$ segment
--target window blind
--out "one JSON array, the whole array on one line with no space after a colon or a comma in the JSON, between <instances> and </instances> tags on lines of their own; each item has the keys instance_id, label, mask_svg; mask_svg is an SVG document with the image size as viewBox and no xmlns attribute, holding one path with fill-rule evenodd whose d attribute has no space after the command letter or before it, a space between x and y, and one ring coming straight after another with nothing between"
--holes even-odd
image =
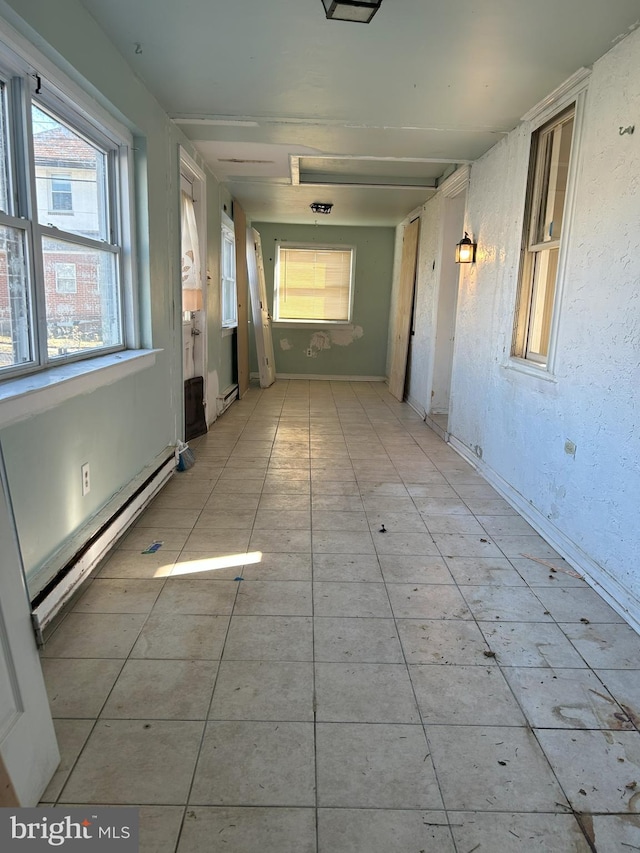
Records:
<instances>
[{"instance_id":1,"label":"window blind","mask_svg":"<svg viewBox=\"0 0 640 853\"><path fill-rule=\"evenodd\" d=\"M352 249L304 248L279 246L279 275L277 295L277 320L287 320L348 322L350 318L352 257Z\"/></svg>"}]
</instances>

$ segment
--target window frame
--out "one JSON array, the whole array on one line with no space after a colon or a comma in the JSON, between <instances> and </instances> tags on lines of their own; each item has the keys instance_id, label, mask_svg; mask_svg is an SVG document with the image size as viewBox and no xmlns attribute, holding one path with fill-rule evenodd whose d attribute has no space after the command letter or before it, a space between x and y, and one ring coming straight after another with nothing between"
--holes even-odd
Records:
<instances>
[{"instance_id":1,"label":"window frame","mask_svg":"<svg viewBox=\"0 0 640 853\"><path fill-rule=\"evenodd\" d=\"M0 225L22 232L25 246L26 286L30 327L28 335L29 359L0 367L0 384L45 371L56 371L76 362L89 362L139 347L138 307L135 274L133 211L133 140L129 131L63 73L47 60L30 44L3 27L0 31L0 79L4 92L5 115L7 120L8 208L6 212L0 211ZM37 217L52 211L39 207L36 186L36 157L34 152L31 119L32 105L51 114L76 134L106 154L110 164L103 182L109 210L106 234L107 240L89 238L58 227L40 224ZM117 318L118 340L114 344L58 355L48 351L43 240L48 239L65 241L77 248L99 252L98 258L113 257L115 307L108 315ZM41 72L37 77L32 73L35 65ZM51 196L47 193L45 205L50 206Z\"/></svg>"},{"instance_id":2,"label":"window frame","mask_svg":"<svg viewBox=\"0 0 640 853\"><path fill-rule=\"evenodd\" d=\"M233 220L222 212L221 233L220 277L221 287L220 305L221 313L221 329L237 329L238 321L237 278L235 243L235 233ZM225 244L230 245L229 257L231 261L232 270L225 270ZM232 272L232 275L226 275L227 272Z\"/></svg>"},{"instance_id":3,"label":"window frame","mask_svg":"<svg viewBox=\"0 0 640 853\"><path fill-rule=\"evenodd\" d=\"M344 326L353 323L353 315L355 290L356 246L348 244L303 242L295 241L276 241L276 256L274 268L273 313L272 324L282 327L295 328L300 328L336 326ZM281 249L296 249L344 252L348 251L351 255L347 319L341 320L334 320L313 318L309 319L297 318L280 318L279 303L280 279L280 259Z\"/></svg>"},{"instance_id":4,"label":"window frame","mask_svg":"<svg viewBox=\"0 0 640 853\"><path fill-rule=\"evenodd\" d=\"M552 378L555 370L562 301L569 258L569 243L575 208L577 177L580 167L586 93L589 75L581 72L573 86L571 80L559 90L558 97L551 96L522 119L531 121L529 138L528 165L517 289L514 313L509 365L522 371L545 378ZM569 111L573 111L573 126L565 193L561 232L557 240L534 242L541 194L536 178L543 156L539 142L542 134L565 120ZM549 339L546 358L536 353L528 353L528 339L535 284L536 256L557 249L557 264L553 297L549 321Z\"/></svg>"}]
</instances>

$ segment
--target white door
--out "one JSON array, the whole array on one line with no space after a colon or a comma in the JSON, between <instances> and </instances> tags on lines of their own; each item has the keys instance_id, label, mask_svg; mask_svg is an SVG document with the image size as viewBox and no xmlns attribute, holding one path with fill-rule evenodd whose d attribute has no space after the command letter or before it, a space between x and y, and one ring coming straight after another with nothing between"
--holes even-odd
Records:
<instances>
[{"instance_id":1,"label":"white door","mask_svg":"<svg viewBox=\"0 0 640 853\"><path fill-rule=\"evenodd\" d=\"M34 635L31 624L31 614L15 527L10 505L3 459L0 455L0 541L2 545L0 561L0 756L20 806L36 806L57 767L60 759Z\"/></svg>"},{"instance_id":2,"label":"white door","mask_svg":"<svg viewBox=\"0 0 640 853\"><path fill-rule=\"evenodd\" d=\"M184 380L199 376L203 377L205 400L207 389L206 349L206 312L205 241L203 236L206 232L205 213L205 176L184 150L180 148L181 154L181 237L182 311L183 373Z\"/></svg>"},{"instance_id":3,"label":"white door","mask_svg":"<svg viewBox=\"0 0 640 853\"><path fill-rule=\"evenodd\" d=\"M247 258L253 323L255 331L260 380L260 387L268 387L275 382L275 362L271 326L271 316L268 309L265 278L260 235L255 229L248 228L247 239Z\"/></svg>"}]
</instances>

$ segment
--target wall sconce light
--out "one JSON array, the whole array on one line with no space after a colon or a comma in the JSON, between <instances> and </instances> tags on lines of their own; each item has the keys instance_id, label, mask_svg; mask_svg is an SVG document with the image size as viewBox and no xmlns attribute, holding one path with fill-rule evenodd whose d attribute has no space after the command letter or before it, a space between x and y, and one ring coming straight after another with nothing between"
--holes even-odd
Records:
<instances>
[{"instance_id":1,"label":"wall sconce light","mask_svg":"<svg viewBox=\"0 0 640 853\"><path fill-rule=\"evenodd\" d=\"M311 210L315 213L325 214L326 215L330 214L334 203L328 203L314 202L310 204Z\"/></svg>"},{"instance_id":2,"label":"wall sconce light","mask_svg":"<svg viewBox=\"0 0 640 853\"><path fill-rule=\"evenodd\" d=\"M381 5L382 0L322 0L325 10L327 19L354 22L369 23Z\"/></svg>"},{"instance_id":3,"label":"wall sconce light","mask_svg":"<svg viewBox=\"0 0 640 853\"><path fill-rule=\"evenodd\" d=\"M476 254L477 244L470 239L466 230L464 237L456 244L455 261L457 263L475 263L476 259Z\"/></svg>"}]
</instances>

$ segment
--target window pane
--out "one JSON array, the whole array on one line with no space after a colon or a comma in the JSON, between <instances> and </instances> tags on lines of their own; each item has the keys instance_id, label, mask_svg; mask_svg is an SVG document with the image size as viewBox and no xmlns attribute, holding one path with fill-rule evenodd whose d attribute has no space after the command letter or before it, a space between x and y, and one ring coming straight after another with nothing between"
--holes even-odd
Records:
<instances>
[{"instance_id":1,"label":"window pane","mask_svg":"<svg viewBox=\"0 0 640 853\"><path fill-rule=\"evenodd\" d=\"M543 133L540 139L540 145L542 149L540 164L542 171L540 178L541 182L540 202L537 217L537 229L534 241L540 243L560 239L567 184L573 127L573 115Z\"/></svg>"},{"instance_id":2,"label":"window pane","mask_svg":"<svg viewBox=\"0 0 640 853\"><path fill-rule=\"evenodd\" d=\"M237 300L236 283L234 279L222 279L222 326L231 327L237 325Z\"/></svg>"},{"instance_id":3,"label":"window pane","mask_svg":"<svg viewBox=\"0 0 640 853\"><path fill-rule=\"evenodd\" d=\"M31 338L28 276L24 238L24 232L17 229L0 226L0 367L8 367L33 361Z\"/></svg>"},{"instance_id":4,"label":"window pane","mask_svg":"<svg viewBox=\"0 0 640 853\"><path fill-rule=\"evenodd\" d=\"M352 250L281 248L279 254L279 270L277 320L310 320L344 322L349 321L352 254Z\"/></svg>"},{"instance_id":5,"label":"window pane","mask_svg":"<svg viewBox=\"0 0 640 853\"><path fill-rule=\"evenodd\" d=\"M57 293L77 293L76 263L56 263L55 267L56 289Z\"/></svg>"},{"instance_id":6,"label":"window pane","mask_svg":"<svg viewBox=\"0 0 640 853\"><path fill-rule=\"evenodd\" d=\"M225 235L223 237L223 251L222 274L224 278L235 278L235 243Z\"/></svg>"},{"instance_id":7,"label":"window pane","mask_svg":"<svg viewBox=\"0 0 640 853\"><path fill-rule=\"evenodd\" d=\"M120 345L122 341L120 302L116 268L117 257L114 253L87 248L69 242L43 238L44 277L47 320L48 353L50 358L55 358L100 348Z\"/></svg>"},{"instance_id":8,"label":"window pane","mask_svg":"<svg viewBox=\"0 0 640 853\"><path fill-rule=\"evenodd\" d=\"M541 251L536 254L528 340L527 347L527 356L542 359L546 359L548 352L557 271L558 253L557 249Z\"/></svg>"},{"instance_id":9,"label":"window pane","mask_svg":"<svg viewBox=\"0 0 640 853\"><path fill-rule=\"evenodd\" d=\"M6 94L6 86L0 83L0 210L8 214L14 213L10 208L9 167L9 152L7 138Z\"/></svg>"},{"instance_id":10,"label":"window pane","mask_svg":"<svg viewBox=\"0 0 640 853\"><path fill-rule=\"evenodd\" d=\"M38 220L41 225L49 225L68 232L95 239L109 240L107 212L107 157L105 153L84 139L61 121L32 104L32 117L37 197Z\"/></svg>"}]
</instances>

